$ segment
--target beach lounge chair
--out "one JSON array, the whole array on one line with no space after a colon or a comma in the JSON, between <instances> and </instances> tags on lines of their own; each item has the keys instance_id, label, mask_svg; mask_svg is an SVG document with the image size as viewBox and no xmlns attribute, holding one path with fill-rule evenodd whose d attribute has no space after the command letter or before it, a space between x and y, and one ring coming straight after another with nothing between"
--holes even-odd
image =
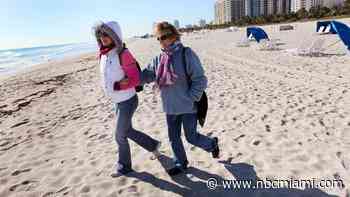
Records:
<instances>
[{"instance_id":1,"label":"beach lounge chair","mask_svg":"<svg viewBox=\"0 0 350 197\"><path fill-rule=\"evenodd\" d=\"M277 40L270 40L265 39L261 40L259 44L260 48L260 50L276 50L278 49L277 44Z\"/></svg>"},{"instance_id":2,"label":"beach lounge chair","mask_svg":"<svg viewBox=\"0 0 350 197\"><path fill-rule=\"evenodd\" d=\"M245 36L242 40L237 43L236 44L237 47L249 47L250 46L250 42Z\"/></svg>"},{"instance_id":3,"label":"beach lounge chair","mask_svg":"<svg viewBox=\"0 0 350 197\"><path fill-rule=\"evenodd\" d=\"M324 50L323 46L325 42L325 40L323 39L318 39L314 41L313 41L311 45L306 40L304 41L303 42L297 50L297 54L303 56L317 56L321 55Z\"/></svg>"},{"instance_id":4,"label":"beach lounge chair","mask_svg":"<svg viewBox=\"0 0 350 197\"><path fill-rule=\"evenodd\" d=\"M304 40L297 49L297 54L300 55L308 55L306 54L310 52L309 51L310 43L306 40Z\"/></svg>"},{"instance_id":5,"label":"beach lounge chair","mask_svg":"<svg viewBox=\"0 0 350 197\"><path fill-rule=\"evenodd\" d=\"M324 48L323 48L325 41L324 39L319 39L317 40L316 40L310 48L310 55L313 56L319 56L324 52Z\"/></svg>"}]
</instances>

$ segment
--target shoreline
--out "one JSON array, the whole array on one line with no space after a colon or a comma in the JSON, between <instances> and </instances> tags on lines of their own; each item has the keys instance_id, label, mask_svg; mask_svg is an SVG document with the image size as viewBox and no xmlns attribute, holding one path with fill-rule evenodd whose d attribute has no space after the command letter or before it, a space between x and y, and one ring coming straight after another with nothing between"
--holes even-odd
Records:
<instances>
[{"instance_id":1,"label":"shoreline","mask_svg":"<svg viewBox=\"0 0 350 197\"><path fill-rule=\"evenodd\" d=\"M29 73L34 72L40 69L44 69L48 67L49 67L49 65L61 64L67 62L76 61L89 57L93 56L97 53L91 52L87 52L89 53L84 53L67 57L63 57L59 59L51 60L48 61L44 63L40 63L31 65L27 67L18 69L19 70L14 70L10 72L6 73L1 73L0 71L0 82L10 78L15 77L18 75L24 75Z\"/></svg>"},{"instance_id":2,"label":"shoreline","mask_svg":"<svg viewBox=\"0 0 350 197\"><path fill-rule=\"evenodd\" d=\"M5 79L6 78L12 77L18 74L29 72L34 68L39 67L44 67L48 65L63 62L67 60L77 59L82 58L86 56L96 56L97 52L97 48L96 51L90 52L83 52L76 54L66 54L61 57L56 57L41 63L34 63L28 66L22 66L24 67L18 66L20 67L11 71L1 72L0 73L0 81ZM52 45L46 46L32 47L35 48L41 48L59 46L68 46L72 44L60 44L58 45ZM126 44L130 44L138 39L132 38L128 38L125 42ZM88 43L75 43L76 45L79 44L90 44ZM6 49L2 51L13 50L17 50L15 49ZM20 48L23 49L31 49L29 48ZM2 69L6 70L5 68Z\"/></svg>"}]
</instances>

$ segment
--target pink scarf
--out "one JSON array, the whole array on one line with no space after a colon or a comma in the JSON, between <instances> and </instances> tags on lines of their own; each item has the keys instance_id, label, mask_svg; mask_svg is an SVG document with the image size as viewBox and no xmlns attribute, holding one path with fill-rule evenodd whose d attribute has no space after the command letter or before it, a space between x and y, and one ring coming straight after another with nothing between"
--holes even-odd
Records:
<instances>
[{"instance_id":1,"label":"pink scarf","mask_svg":"<svg viewBox=\"0 0 350 197\"><path fill-rule=\"evenodd\" d=\"M160 88L167 86L173 85L175 82L178 76L176 75L173 67L172 58L173 53L179 49L182 45L181 42L177 41L175 43L171 45L168 49L164 49L161 55L156 77L157 86Z\"/></svg>"},{"instance_id":2,"label":"pink scarf","mask_svg":"<svg viewBox=\"0 0 350 197\"><path fill-rule=\"evenodd\" d=\"M100 57L100 60L102 55L106 55L107 53L113 49L113 47L107 47L109 48L105 47L101 47L99 53L99 59Z\"/></svg>"}]
</instances>

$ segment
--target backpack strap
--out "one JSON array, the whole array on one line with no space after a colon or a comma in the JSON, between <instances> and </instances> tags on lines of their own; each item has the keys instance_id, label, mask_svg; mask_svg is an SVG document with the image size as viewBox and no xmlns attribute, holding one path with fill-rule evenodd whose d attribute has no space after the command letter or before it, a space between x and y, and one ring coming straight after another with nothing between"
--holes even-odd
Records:
<instances>
[{"instance_id":1,"label":"backpack strap","mask_svg":"<svg viewBox=\"0 0 350 197\"><path fill-rule=\"evenodd\" d=\"M125 47L125 44L123 44L123 48L121 52L119 53L119 57L120 65L124 71L124 72L128 72L124 69L129 69L124 67L132 64L135 64L137 68L138 73L141 73L142 71L140 66L138 62L133 56L129 50ZM143 91L143 86L141 85L136 85L135 88L136 92L140 92Z\"/></svg>"},{"instance_id":2,"label":"backpack strap","mask_svg":"<svg viewBox=\"0 0 350 197\"><path fill-rule=\"evenodd\" d=\"M123 47L121 51L118 55L119 57L120 65L123 65L122 59L124 58L122 56L125 51L126 50L127 50L125 43L123 43Z\"/></svg>"},{"instance_id":3,"label":"backpack strap","mask_svg":"<svg viewBox=\"0 0 350 197\"><path fill-rule=\"evenodd\" d=\"M191 80L187 70L187 66L186 55L186 50L188 50L188 47L183 47L182 52L182 59L185 73L187 80L190 85L191 81Z\"/></svg>"}]
</instances>

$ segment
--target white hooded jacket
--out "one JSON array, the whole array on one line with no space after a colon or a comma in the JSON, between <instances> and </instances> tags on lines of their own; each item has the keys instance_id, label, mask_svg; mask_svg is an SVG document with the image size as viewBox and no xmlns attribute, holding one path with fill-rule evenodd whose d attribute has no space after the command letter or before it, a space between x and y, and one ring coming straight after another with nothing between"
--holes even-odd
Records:
<instances>
[{"instance_id":1,"label":"white hooded jacket","mask_svg":"<svg viewBox=\"0 0 350 197\"><path fill-rule=\"evenodd\" d=\"M107 55L102 55L100 61L100 69L102 81L102 85L105 92L107 96L111 98L113 103L119 103L127 100L133 97L136 93L135 88L132 88L124 90L114 90L114 86L115 82L119 82L121 80L126 76L121 66L117 49L113 49L106 54ZM122 40L122 35L120 25L116 22L113 21L105 23L109 28L113 30L116 35Z\"/></svg>"}]
</instances>

